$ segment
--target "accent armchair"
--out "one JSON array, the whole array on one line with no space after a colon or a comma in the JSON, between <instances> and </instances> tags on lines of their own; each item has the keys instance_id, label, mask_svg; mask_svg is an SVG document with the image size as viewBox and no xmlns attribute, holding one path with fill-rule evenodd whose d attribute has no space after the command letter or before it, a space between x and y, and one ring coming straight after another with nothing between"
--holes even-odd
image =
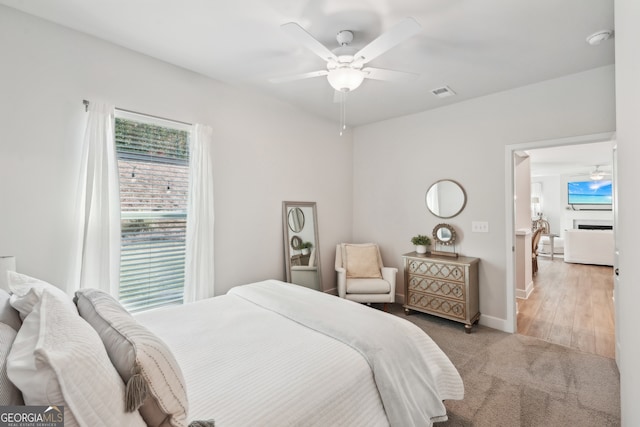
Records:
<instances>
[{"instance_id":1,"label":"accent armchair","mask_svg":"<svg viewBox=\"0 0 640 427\"><path fill-rule=\"evenodd\" d=\"M384 303L384 309L387 309L386 303L394 303L395 296L397 268L384 267L378 246L372 243L360 244L349 244L343 243L336 246L335 268L337 273L337 288L339 297L362 303Z\"/></svg>"}]
</instances>

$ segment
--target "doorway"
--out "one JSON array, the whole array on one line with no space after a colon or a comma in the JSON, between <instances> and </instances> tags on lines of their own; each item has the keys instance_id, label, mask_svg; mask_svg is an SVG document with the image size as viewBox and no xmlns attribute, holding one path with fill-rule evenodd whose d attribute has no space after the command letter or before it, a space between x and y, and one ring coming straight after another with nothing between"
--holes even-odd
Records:
<instances>
[{"instance_id":1,"label":"doorway","mask_svg":"<svg viewBox=\"0 0 640 427\"><path fill-rule=\"evenodd\" d=\"M575 295L564 298L573 301L573 310L561 310L557 320L564 324L562 328L547 325L562 342L557 343L566 345L568 337L575 337L574 342L582 349L588 349L590 338L585 338L584 331L568 329L569 317L572 317L572 329L574 322L578 327L582 318L586 319L595 315L575 311L579 301L581 306L586 305L584 289L580 289L578 283L588 286L601 286L600 280L595 284L587 285L587 278L610 277L611 267L586 266L564 263L562 259L554 257L554 260L540 258L540 274L532 278L534 286L541 290L545 287L544 282L551 283L557 282L559 278L569 278L568 283L573 283L573 287L563 291L559 288L548 287L551 292L550 296L546 296L541 292L537 307L548 318L553 313L554 318L558 312L558 307L554 307L548 302L560 299L567 292L571 291ZM505 154L506 192L505 196L506 204L506 225L507 247L512 249L507 251L507 327L512 327L511 332L518 332L518 320L516 305L516 226L516 203L517 199L514 163L514 155L530 150L545 149L555 147L568 147L591 143L613 141L613 133L599 134L511 145L506 147ZM544 321L540 320L533 328L533 333L542 334L544 330ZM591 268L600 269L597 274L593 271L587 272ZM594 292L607 293L607 289L601 289ZM596 317L601 318L604 312L600 310ZM540 338L549 340L549 335ZM611 144L611 152L613 157L613 144ZM615 311L615 303L610 303ZM592 323L600 320L593 318ZM526 194L526 199L530 198L530 194ZM531 329L532 325L523 325ZM588 319L582 323L587 324ZM546 299L547 305L543 303ZM594 306L590 301L589 305Z\"/></svg>"}]
</instances>

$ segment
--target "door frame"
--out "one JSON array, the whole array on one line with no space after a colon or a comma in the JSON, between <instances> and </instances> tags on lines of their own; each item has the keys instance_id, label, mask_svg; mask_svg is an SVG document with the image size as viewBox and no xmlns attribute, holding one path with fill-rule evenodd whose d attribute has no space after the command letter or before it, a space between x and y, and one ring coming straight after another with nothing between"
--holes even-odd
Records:
<instances>
[{"instance_id":1,"label":"door frame","mask_svg":"<svg viewBox=\"0 0 640 427\"><path fill-rule=\"evenodd\" d=\"M611 141L615 140L615 131L601 133L554 139L543 140L507 145L505 147L505 204L506 266L506 309L505 332L515 333L517 328L515 285L515 202L515 172L513 159L516 152L534 149L585 144L591 143ZM617 300L614 307L617 313Z\"/></svg>"}]
</instances>

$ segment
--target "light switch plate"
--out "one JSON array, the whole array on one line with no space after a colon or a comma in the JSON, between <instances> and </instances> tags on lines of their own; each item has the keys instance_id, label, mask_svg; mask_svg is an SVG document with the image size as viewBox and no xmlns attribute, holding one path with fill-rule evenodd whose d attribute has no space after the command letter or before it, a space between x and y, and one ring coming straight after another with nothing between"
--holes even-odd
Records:
<instances>
[{"instance_id":1,"label":"light switch plate","mask_svg":"<svg viewBox=\"0 0 640 427\"><path fill-rule=\"evenodd\" d=\"M489 223L485 221L472 221L472 232L487 233L489 232Z\"/></svg>"}]
</instances>

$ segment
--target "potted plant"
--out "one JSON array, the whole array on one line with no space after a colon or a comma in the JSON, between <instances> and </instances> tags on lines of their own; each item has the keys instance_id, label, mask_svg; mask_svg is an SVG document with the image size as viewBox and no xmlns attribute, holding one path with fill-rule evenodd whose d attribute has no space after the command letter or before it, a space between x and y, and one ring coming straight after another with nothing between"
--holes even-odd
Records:
<instances>
[{"instance_id":1,"label":"potted plant","mask_svg":"<svg viewBox=\"0 0 640 427\"><path fill-rule=\"evenodd\" d=\"M307 255L310 254L310 250L313 246L314 245L310 242L303 242L300 247L303 255Z\"/></svg>"},{"instance_id":2,"label":"potted plant","mask_svg":"<svg viewBox=\"0 0 640 427\"><path fill-rule=\"evenodd\" d=\"M418 235L411 238L411 243L415 245L417 254L424 254L427 252L427 248L431 243L431 241L429 237L425 235Z\"/></svg>"}]
</instances>

